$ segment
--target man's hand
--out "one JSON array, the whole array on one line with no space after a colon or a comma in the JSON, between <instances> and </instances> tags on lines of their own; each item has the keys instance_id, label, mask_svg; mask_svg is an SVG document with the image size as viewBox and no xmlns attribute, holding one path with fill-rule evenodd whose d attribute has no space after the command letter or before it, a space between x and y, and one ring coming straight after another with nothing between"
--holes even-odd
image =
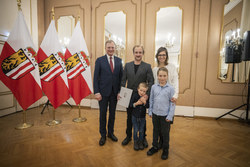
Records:
<instances>
[{"instance_id":1,"label":"man's hand","mask_svg":"<svg viewBox=\"0 0 250 167\"><path fill-rule=\"evenodd\" d=\"M102 99L102 97L100 93L96 93L95 96L95 98L99 101L103 100Z\"/></svg>"},{"instance_id":2,"label":"man's hand","mask_svg":"<svg viewBox=\"0 0 250 167\"><path fill-rule=\"evenodd\" d=\"M120 100L121 98L120 94L118 92L117 96L117 100Z\"/></svg>"}]
</instances>

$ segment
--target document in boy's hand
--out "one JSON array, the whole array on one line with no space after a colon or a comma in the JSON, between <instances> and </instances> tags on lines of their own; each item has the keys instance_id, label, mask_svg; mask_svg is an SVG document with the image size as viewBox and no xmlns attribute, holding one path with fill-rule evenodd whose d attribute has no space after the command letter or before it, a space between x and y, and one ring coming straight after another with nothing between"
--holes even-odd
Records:
<instances>
[{"instance_id":1,"label":"document in boy's hand","mask_svg":"<svg viewBox=\"0 0 250 167\"><path fill-rule=\"evenodd\" d=\"M121 88L120 95L120 99L118 101L118 105L128 108L130 101L133 90L128 88L122 87Z\"/></svg>"}]
</instances>

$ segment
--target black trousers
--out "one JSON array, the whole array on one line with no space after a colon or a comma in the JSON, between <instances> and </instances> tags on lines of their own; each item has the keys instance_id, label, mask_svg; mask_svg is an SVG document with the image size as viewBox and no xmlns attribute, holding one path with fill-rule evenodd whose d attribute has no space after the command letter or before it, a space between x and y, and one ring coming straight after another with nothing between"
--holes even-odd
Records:
<instances>
[{"instance_id":1,"label":"black trousers","mask_svg":"<svg viewBox=\"0 0 250 167\"><path fill-rule=\"evenodd\" d=\"M164 150L168 150L169 148L169 136L170 126L170 122L167 122L166 120L166 116L158 116L154 114L153 114L152 118L153 126L153 146L156 148L158 148L158 138L161 133L162 136L163 142L163 146L162 144Z\"/></svg>"},{"instance_id":2,"label":"black trousers","mask_svg":"<svg viewBox=\"0 0 250 167\"><path fill-rule=\"evenodd\" d=\"M127 108L127 123L126 134L128 138L132 138L132 126L133 128L132 119L132 112L133 108ZM145 120L144 133L143 137L144 136L145 139L146 135L146 122Z\"/></svg>"},{"instance_id":3,"label":"black trousers","mask_svg":"<svg viewBox=\"0 0 250 167\"><path fill-rule=\"evenodd\" d=\"M103 137L107 135L106 125L107 123L107 109L109 106L109 110L108 127L108 134L113 134L114 132L115 113L116 109L117 99L117 95L112 91L111 95L109 96L102 96L102 100L100 101L99 102L100 111L99 122L99 131L101 135Z\"/></svg>"},{"instance_id":4,"label":"black trousers","mask_svg":"<svg viewBox=\"0 0 250 167\"><path fill-rule=\"evenodd\" d=\"M163 140L161 133L159 136L159 144L161 144L162 146ZM170 123L170 124L169 133L171 129L171 125L172 125L174 121L174 116L173 119Z\"/></svg>"}]
</instances>

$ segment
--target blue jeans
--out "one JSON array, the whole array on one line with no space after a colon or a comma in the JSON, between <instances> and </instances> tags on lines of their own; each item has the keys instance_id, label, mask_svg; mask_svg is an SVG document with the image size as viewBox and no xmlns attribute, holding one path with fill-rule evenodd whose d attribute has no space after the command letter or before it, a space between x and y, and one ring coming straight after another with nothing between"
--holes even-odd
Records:
<instances>
[{"instance_id":1,"label":"blue jeans","mask_svg":"<svg viewBox=\"0 0 250 167\"><path fill-rule=\"evenodd\" d=\"M139 141L137 140L143 141L144 137L144 130L146 119L144 118L136 118L136 117L132 115L132 120L134 131L133 130L133 135L134 141ZM138 131L139 133L139 139L138 136Z\"/></svg>"}]
</instances>

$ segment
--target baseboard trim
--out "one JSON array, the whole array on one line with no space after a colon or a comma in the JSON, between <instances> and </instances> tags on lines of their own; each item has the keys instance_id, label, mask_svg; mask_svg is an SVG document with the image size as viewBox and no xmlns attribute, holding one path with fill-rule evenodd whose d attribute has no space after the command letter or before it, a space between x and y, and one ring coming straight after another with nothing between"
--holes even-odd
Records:
<instances>
[{"instance_id":1,"label":"baseboard trim","mask_svg":"<svg viewBox=\"0 0 250 167\"><path fill-rule=\"evenodd\" d=\"M175 115L179 116L194 117L196 116L201 117L209 117L216 118L228 112L233 109L214 108L199 107L187 106L178 106L178 105L176 106ZM245 119L246 115L246 114L245 110L238 110L231 113L244 119ZM98 101L94 99L91 99L91 105L90 107L95 109L99 109ZM126 108L122 107L118 105L117 108L117 110L122 111L126 111ZM222 118L236 119L238 119L237 118L230 115L227 115Z\"/></svg>"},{"instance_id":2,"label":"baseboard trim","mask_svg":"<svg viewBox=\"0 0 250 167\"><path fill-rule=\"evenodd\" d=\"M214 108L199 107L185 106L176 106L175 115L179 116L192 117L196 117L194 116L201 117L207 117L216 118L232 110L233 109ZM99 109L99 105L97 100L93 99L83 99L80 105L85 107L89 107L93 109ZM237 110L233 112L232 113L232 114L242 118L245 119L246 117L246 110ZM43 96L40 100L31 106L30 108L32 108L39 105L44 104L47 102L47 97L45 96ZM6 109L1 111L0 113L0 117L13 113L17 112L12 108L10 109ZM120 111L126 111L126 108L121 106L117 105L117 110ZM237 119L239 119L235 117L230 115L226 115L223 117L221 118ZM76 105L73 99L71 97L68 101L72 106ZM63 103L66 105L67 105L67 103Z\"/></svg>"}]
</instances>

